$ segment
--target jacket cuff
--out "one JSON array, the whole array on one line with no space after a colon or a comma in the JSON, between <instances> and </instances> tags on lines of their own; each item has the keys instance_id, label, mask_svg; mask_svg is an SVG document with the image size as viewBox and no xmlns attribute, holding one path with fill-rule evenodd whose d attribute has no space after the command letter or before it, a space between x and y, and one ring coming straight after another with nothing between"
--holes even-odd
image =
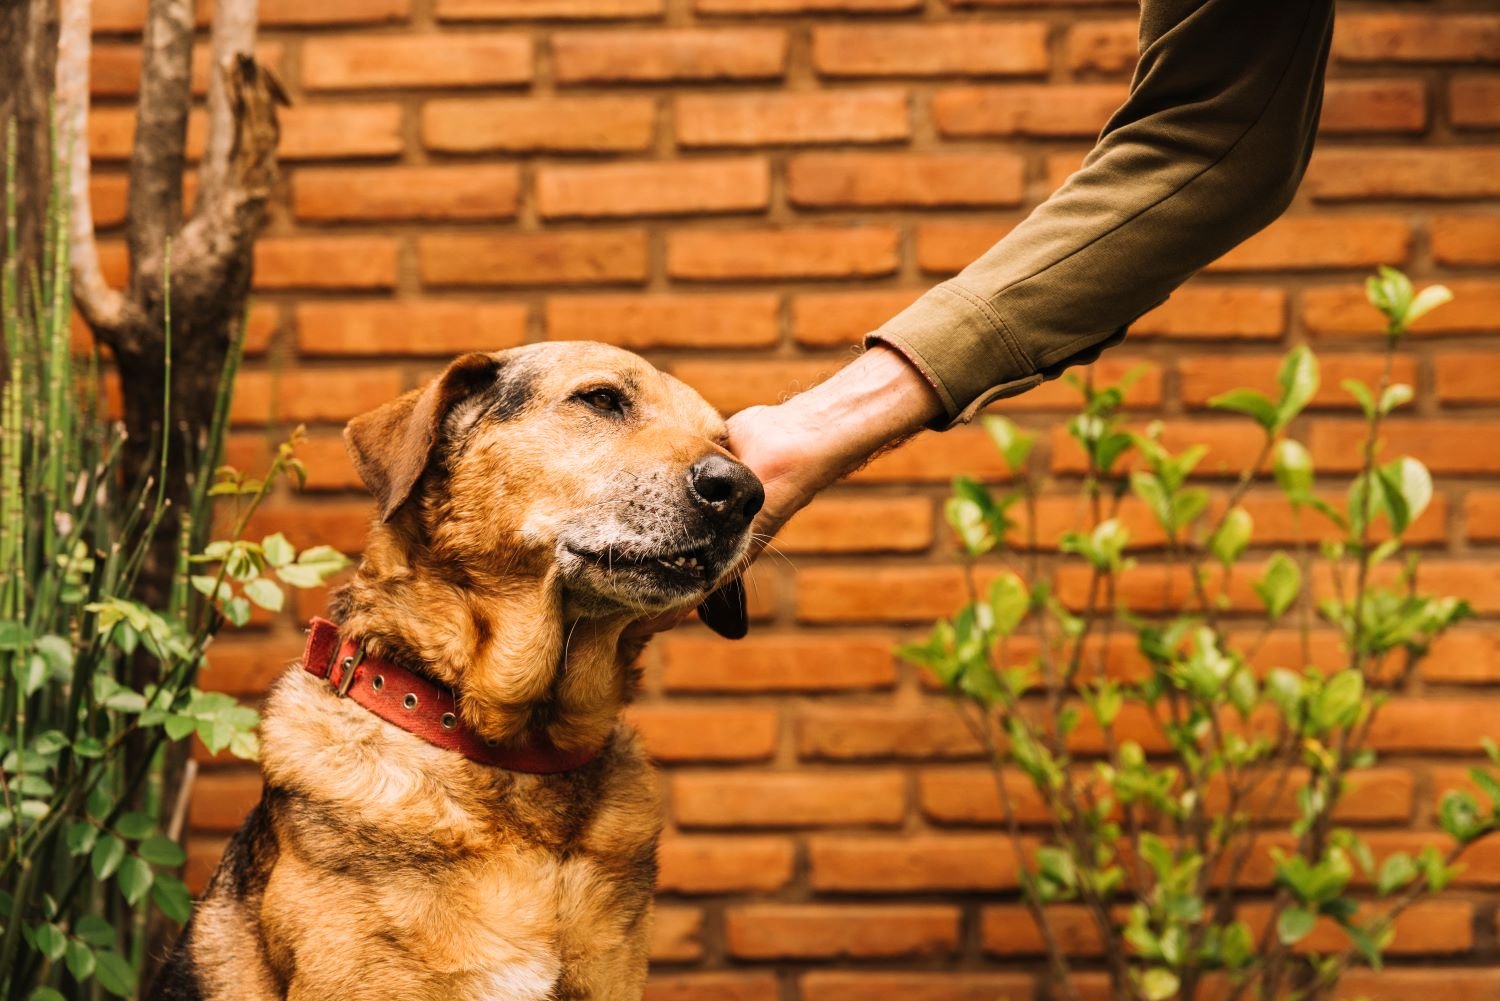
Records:
<instances>
[{"instance_id":1,"label":"jacket cuff","mask_svg":"<svg viewBox=\"0 0 1500 1001\"><path fill-rule=\"evenodd\" d=\"M984 302L953 282L938 285L866 338L866 344L881 343L901 353L931 383L946 412L930 427L941 430L971 421L977 412L993 401L1025 392L1044 380L1027 355L1019 348L1000 316Z\"/></svg>"}]
</instances>

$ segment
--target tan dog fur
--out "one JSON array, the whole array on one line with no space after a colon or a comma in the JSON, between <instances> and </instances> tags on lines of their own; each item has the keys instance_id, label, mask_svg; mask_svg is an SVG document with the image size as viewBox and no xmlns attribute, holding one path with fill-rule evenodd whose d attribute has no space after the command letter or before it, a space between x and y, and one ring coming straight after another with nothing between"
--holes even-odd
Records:
<instances>
[{"instance_id":1,"label":"tan dog fur","mask_svg":"<svg viewBox=\"0 0 1500 1001\"><path fill-rule=\"evenodd\" d=\"M723 453L724 423L695 392L625 351L573 343L462 357L435 382L351 423L346 438L380 509L357 575L333 602L342 635L364 638L368 652L418 668L455 689L464 721L499 742L542 728L559 748L603 747L598 760L574 772L535 776L477 764L384 722L296 666L277 683L265 709L262 736L265 796L230 846L153 996L159 999L350 999L517 1001L638 998L643 993L660 814L653 769L620 714L635 681L630 665L639 649L621 631L640 615L695 600L743 552L747 526L726 527L705 551L716 555L700 589L672 578L671 593L651 592L661 568L621 569L612 562L703 533L672 491L705 454ZM629 397L628 416L616 419L582 400L592 386ZM604 542L603 561L574 556Z\"/></svg>"}]
</instances>

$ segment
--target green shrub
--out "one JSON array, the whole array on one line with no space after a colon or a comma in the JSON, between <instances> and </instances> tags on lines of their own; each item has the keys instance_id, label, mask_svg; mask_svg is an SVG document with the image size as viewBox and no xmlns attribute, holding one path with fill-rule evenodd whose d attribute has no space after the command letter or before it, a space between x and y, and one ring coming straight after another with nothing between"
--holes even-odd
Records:
<instances>
[{"instance_id":1,"label":"green shrub","mask_svg":"<svg viewBox=\"0 0 1500 1001\"><path fill-rule=\"evenodd\" d=\"M1452 880L1463 848L1500 825L1500 782L1485 768L1471 772L1489 807L1465 791L1446 794L1438 817L1452 848L1375 858L1363 839L1333 821L1351 770L1371 766L1370 728L1389 692L1403 685L1440 635L1470 613L1465 601L1421 590L1418 556L1403 549L1403 535L1432 498L1432 479L1418 458L1380 456L1382 421L1412 397L1411 387L1391 382L1391 359L1410 322L1451 298L1441 286L1415 293L1404 274L1385 268L1367 283L1369 300L1386 317L1385 370L1377 387L1344 380L1366 417L1362 464L1338 506L1317 491L1310 454L1287 430L1319 388L1319 362L1305 346L1286 354L1275 399L1245 388L1220 395L1210 405L1244 415L1262 431L1261 451L1215 514L1209 492L1190 478L1209 450L1198 444L1173 454L1162 444L1159 425L1139 435L1123 429L1124 384L1101 389L1077 381L1085 401L1067 432L1088 458L1080 503L1088 528L1062 534L1056 558L1043 556L1036 530L1040 474L1031 460L1035 438L999 416L984 422L1017 482L1001 494L969 478L958 478L944 511L962 550L969 602L900 655L936 673L991 758L1005 823L1021 866L1022 895L1045 940L1055 992L1074 999L1069 962L1052 927L1056 903L1082 905L1103 941L1113 996L1120 999L1198 998L1208 975L1228 981L1227 997L1326 998L1353 961L1379 967L1399 912ZM1240 502L1267 462L1297 524L1298 544L1255 565L1245 558L1255 541L1253 519ZM1263 845L1266 823L1256 812L1295 793L1295 818L1270 851L1276 877L1269 919L1258 933L1239 917L1247 863ZM1164 535L1165 565L1136 567L1118 505L1131 494L1144 504ZM1037 846L1021 831L1001 769L1023 772L1043 800L1048 818ZM1290 619L1300 632L1301 658L1260 675L1250 667L1271 628ZM1117 598L1124 583L1160 582L1169 612L1154 617L1132 612ZM1129 678L1107 660L1112 632L1131 634L1147 669ZM1311 630L1315 617L1333 626L1341 640L1338 662L1314 663ZM1342 927L1348 948L1317 952L1303 942L1321 917ZM1081 726L1098 732L1103 753L1084 756L1073 738ZM1230 588L1247 583L1260 607L1251 615L1230 602ZM1065 592L1058 577L1083 567ZM1327 536L1312 554L1311 535Z\"/></svg>"},{"instance_id":2,"label":"green shrub","mask_svg":"<svg viewBox=\"0 0 1500 1001\"><path fill-rule=\"evenodd\" d=\"M197 735L212 750L254 757L257 715L228 696L195 687L212 640L223 624L245 625L253 605L279 611L285 586L314 587L348 561L326 546L298 552L278 533L254 543L240 539L252 512L279 479L303 475L291 441L282 445L265 478L250 479L219 465L238 348L223 372L213 426L160 437L157 470L127 483L121 468L123 433L100 417L97 354L77 373L72 356L66 204L52 204L44 259L23 272L15 241L13 155L7 165L7 239L0 299L7 372L0 398L0 998L36 1000L136 994L152 908L181 923L190 915L190 895L174 873L183 861L163 783L166 746ZM193 449L191 507L176 518L177 570L166 606L153 608L134 598L151 540L173 524L163 490L168 448ZM219 497L235 503L229 538L198 550ZM163 401L162 428L172 428L170 390Z\"/></svg>"}]
</instances>

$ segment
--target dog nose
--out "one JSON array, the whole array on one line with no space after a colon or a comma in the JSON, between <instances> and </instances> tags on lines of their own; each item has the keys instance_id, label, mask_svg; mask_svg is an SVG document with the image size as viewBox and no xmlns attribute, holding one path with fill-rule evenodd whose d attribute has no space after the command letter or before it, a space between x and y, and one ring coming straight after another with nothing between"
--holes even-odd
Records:
<instances>
[{"instance_id":1,"label":"dog nose","mask_svg":"<svg viewBox=\"0 0 1500 1001\"><path fill-rule=\"evenodd\" d=\"M744 465L719 454L711 454L701 459L690 468L688 475L689 487L696 501L702 506L726 518L749 522L760 509L764 501L764 489L758 478Z\"/></svg>"}]
</instances>

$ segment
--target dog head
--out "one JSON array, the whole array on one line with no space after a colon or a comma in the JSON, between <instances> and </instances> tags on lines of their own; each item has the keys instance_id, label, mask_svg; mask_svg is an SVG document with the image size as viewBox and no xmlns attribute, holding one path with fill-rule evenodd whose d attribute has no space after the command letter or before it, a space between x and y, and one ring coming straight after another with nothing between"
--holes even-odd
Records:
<instances>
[{"instance_id":1,"label":"dog head","mask_svg":"<svg viewBox=\"0 0 1500 1001\"><path fill-rule=\"evenodd\" d=\"M467 579L504 586L505 577L525 574L557 581L570 608L585 616L648 614L703 600L718 581L733 570L748 546L750 523L764 499L761 483L726 450L724 421L694 390L629 352L593 342L556 342L461 356L430 384L350 422L344 433L357 470L375 498L382 522L401 522L439 562ZM704 619L728 636L743 632L743 600L716 597Z\"/></svg>"}]
</instances>

